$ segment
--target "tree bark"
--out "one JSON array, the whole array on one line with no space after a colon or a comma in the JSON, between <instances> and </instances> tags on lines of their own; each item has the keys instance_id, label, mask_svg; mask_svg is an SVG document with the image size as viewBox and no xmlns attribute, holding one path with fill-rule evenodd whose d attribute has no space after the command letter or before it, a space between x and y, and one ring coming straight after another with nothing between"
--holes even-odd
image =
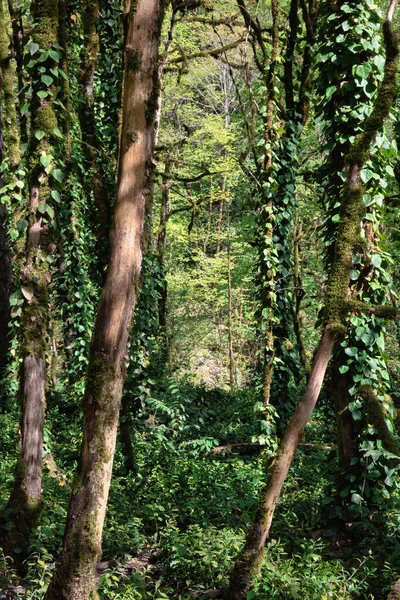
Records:
<instances>
[{"instance_id":1,"label":"tree bark","mask_svg":"<svg viewBox=\"0 0 400 600\"><path fill-rule=\"evenodd\" d=\"M7 207L0 201L0 260L2 267L0 271L0 379L2 378L4 370L7 364L9 340L10 305L9 300L12 288L12 265L7 223ZM7 152L7 133L4 128L7 121L16 127L16 118L13 94L13 82L14 78L9 55L9 40L7 32L7 20L2 0L0 0L0 164L2 164ZM1 172L0 177L0 188L6 183ZM19 153L16 160L19 162ZM11 170L15 165L11 164Z\"/></svg>"},{"instance_id":2,"label":"tree bark","mask_svg":"<svg viewBox=\"0 0 400 600\"><path fill-rule=\"evenodd\" d=\"M273 464L270 473L268 483L261 492L259 503L254 523L248 533L244 547L237 559L231 574L226 600L244 600L253 583L254 579L259 573L265 549L264 548L270 529L275 508L298 445L302 437L303 430L310 418L318 398L333 347L336 335L330 328L326 327L323 333L314 361L311 373L303 399L298 405L281 442L278 455Z\"/></svg>"},{"instance_id":3,"label":"tree bark","mask_svg":"<svg viewBox=\"0 0 400 600\"><path fill-rule=\"evenodd\" d=\"M88 600L95 597L95 566L100 556L102 532L110 484L125 367L128 336L134 307L136 302L142 261L142 241L146 203L151 189L152 157L154 146L154 122L157 94L157 52L164 6L161 0L139 0L131 5L125 49L123 109L118 180L113 224L110 237L110 263L100 300L91 350L85 396L85 411L80 462L69 508L62 551L52 580L45 596L46 600Z\"/></svg>"},{"instance_id":4,"label":"tree bark","mask_svg":"<svg viewBox=\"0 0 400 600\"><path fill-rule=\"evenodd\" d=\"M42 466L43 429L45 405L45 369L48 317L48 283L51 279L46 258L50 235L50 223L38 209L40 204L44 207L51 202L51 192L49 178L40 160L42 154L52 154L53 131L58 126L53 104L56 91L55 83L51 85L51 94L42 100L38 95L38 91L43 89L38 68L53 66L53 62L49 59L32 67L32 78L35 82L32 93L32 132L42 131L40 140L32 135L28 151L30 198L26 213L27 229L25 251L21 268L22 293L24 297L20 327L20 341L23 358L19 393L22 401L19 448L15 480L8 504L11 511L9 520L13 522L13 527L5 537L4 550L11 554L17 544L21 550L17 556L18 562L28 553L30 533L35 526L42 507L42 493L41 488ZM37 0L31 4L32 17L36 25L32 33L32 40L42 52L58 42L58 5L50 0Z\"/></svg>"}]
</instances>

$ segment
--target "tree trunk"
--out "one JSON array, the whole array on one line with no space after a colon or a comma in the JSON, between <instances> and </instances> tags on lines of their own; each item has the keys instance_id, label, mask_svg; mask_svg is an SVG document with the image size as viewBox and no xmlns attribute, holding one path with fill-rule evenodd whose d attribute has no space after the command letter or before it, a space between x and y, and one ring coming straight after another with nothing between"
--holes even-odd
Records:
<instances>
[{"instance_id":1,"label":"tree trunk","mask_svg":"<svg viewBox=\"0 0 400 600\"><path fill-rule=\"evenodd\" d=\"M85 411L80 462L69 508L62 551L52 580L45 596L46 600L88 600L95 597L95 566L100 556L102 532L110 484L121 398L124 379L127 344L133 310L136 302L142 259L142 241L146 200L151 186L152 164L151 160L154 146L154 121L157 93L157 52L164 5L160 0L139 0L131 5L125 51L123 110L118 180L113 224L110 237L110 262L106 280L102 291L91 348L85 396Z\"/></svg>"},{"instance_id":2,"label":"tree trunk","mask_svg":"<svg viewBox=\"0 0 400 600\"><path fill-rule=\"evenodd\" d=\"M331 386L333 402L336 417L339 461L340 467L348 474L351 470L352 459L358 456L359 452L357 436L354 426L354 421L348 405L351 399L348 390L350 389L348 378L345 374L340 374L338 364L332 363L331 375L332 377Z\"/></svg>"},{"instance_id":3,"label":"tree trunk","mask_svg":"<svg viewBox=\"0 0 400 600\"><path fill-rule=\"evenodd\" d=\"M12 288L12 267L7 224L7 207L0 201L0 262L2 266L0 270L0 380L3 376L3 372L7 364L8 350L10 311L9 299ZM9 55L9 39L7 33L7 21L2 0L0 0L0 164L3 164L7 149L7 133L4 126L7 121L15 126L16 122L15 107L13 96L13 72ZM6 182L1 172L0 177L0 187L4 186ZM19 162L19 153L16 160Z\"/></svg>"},{"instance_id":4,"label":"tree trunk","mask_svg":"<svg viewBox=\"0 0 400 600\"><path fill-rule=\"evenodd\" d=\"M259 503L254 523L247 536L245 545L237 559L231 574L228 591L226 595L226 600L245 600L248 590L252 587L254 578L259 574L264 553L264 548L270 529L274 512L285 480L302 436L303 430L310 418L318 398L335 340L335 333L327 326L323 333L314 361L311 373L303 399L298 405L282 439L277 457L272 466L268 483L261 492Z\"/></svg>"},{"instance_id":5,"label":"tree trunk","mask_svg":"<svg viewBox=\"0 0 400 600\"><path fill-rule=\"evenodd\" d=\"M40 140L32 136L28 153L28 162L30 169L30 197L26 217L28 224L24 258L21 270L22 293L24 297L20 328L20 340L23 358L21 371L20 394L22 402L19 453L15 481L8 504L11 511L10 521L14 524L6 537L4 549L11 553L16 544L23 550L17 554L19 561L29 549L29 536L36 523L42 504L41 484L44 411L45 407L45 369L48 316L48 283L51 279L46 257L50 234L50 219L45 217L47 210L39 212L39 205L45 207L52 201L49 177L40 160L43 154L53 154L51 142L57 123L53 103L56 92L55 82L44 88L52 91L44 100L37 95L43 89L38 68L51 68L54 64L51 57L42 62L35 61L32 71L32 78L35 82L32 93L32 132L42 131ZM32 40L42 52L58 42L58 5L51 0L37 0L31 4L31 12L36 25L32 33Z\"/></svg>"},{"instance_id":6,"label":"tree trunk","mask_svg":"<svg viewBox=\"0 0 400 600\"><path fill-rule=\"evenodd\" d=\"M237 378L236 365L233 348L233 318L232 295L232 284L231 261L231 244L230 229L229 206L228 207L228 236L227 259L227 272L228 294L228 345L229 367L229 373L230 389L233 390L237 384Z\"/></svg>"},{"instance_id":7,"label":"tree trunk","mask_svg":"<svg viewBox=\"0 0 400 600\"><path fill-rule=\"evenodd\" d=\"M130 424L131 426L130 409L128 395L122 395L120 426L120 439L122 446L122 451L125 458L125 466L128 472L134 471L135 467L135 462L133 446L132 442Z\"/></svg>"},{"instance_id":8,"label":"tree trunk","mask_svg":"<svg viewBox=\"0 0 400 600\"><path fill-rule=\"evenodd\" d=\"M363 199L364 190L360 177L360 172L369 155L370 146L387 117L394 98L398 60L398 36L392 32L392 24L393 14L398 0L391 0L383 30L385 39L386 57L384 76L378 90L371 115L365 120L362 133L357 136L351 146L344 163L348 165L348 173L343 192L340 213L340 222L336 239L334 257L326 288L324 318L324 327L307 386L303 399L298 405L282 439L277 457L272 466L268 483L262 491L260 500L254 523L248 533L244 547L236 561L232 571L228 590L225 596L226 600L245 600L247 593L260 571L264 552L264 546L270 531L273 515L286 477L304 428L311 416L316 404L336 338L340 335L345 335L347 329L344 323L352 305L348 298L353 254L358 250L360 242L360 223L365 215L366 209Z\"/></svg>"},{"instance_id":9,"label":"tree trunk","mask_svg":"<svg viewBox=\"0 0 400 600\"><path fill-rule=\"evenodd\" d=\"M99 155L101 149L96 129L94 106L94 77L97 67L100 44L97 24L99 17L99 5L97 0L84 0L83 12L84 47L82 61L82 75L80 80L81 94L81 100L78 113L86 162L90 175L91 190L93 194L95 209L95 232L97 240L97 248L99 256L105 261L108 256L108 241L110 221L108 196L104 184L104 175Z\"/></svg>"}]
</instances>

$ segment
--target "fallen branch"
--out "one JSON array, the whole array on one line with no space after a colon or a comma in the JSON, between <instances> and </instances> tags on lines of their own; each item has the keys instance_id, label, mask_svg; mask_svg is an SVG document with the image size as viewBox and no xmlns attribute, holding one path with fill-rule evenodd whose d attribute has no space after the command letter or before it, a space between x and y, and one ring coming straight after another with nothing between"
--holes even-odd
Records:
<instances>
[{"instance_id":1,"label":"fallen branch","mask_svg":"<svg viewBox=\"0 0 400 600\"><path fill-rule=\"evenodd\" d=\"M215 447L209 451L201 455L202 458L216 457L224 457L233 454L238 454L244 456L251 456L261 454L266 448L265 446L259 443L234 443L230 444ZM298 447L300 448L331 451L335 449L337 445L325 445L309 443L300 443Z\"/></svg>"}]
</instances>

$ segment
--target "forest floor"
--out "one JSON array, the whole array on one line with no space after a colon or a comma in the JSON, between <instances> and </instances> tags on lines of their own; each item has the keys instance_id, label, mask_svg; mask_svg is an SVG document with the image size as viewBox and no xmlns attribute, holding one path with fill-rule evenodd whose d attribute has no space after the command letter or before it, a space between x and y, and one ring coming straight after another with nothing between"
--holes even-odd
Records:
<instances>
[{"instance_id":1,"label":"forest floor","mask_svg":"<svg viewBox=\"0 0 400 600\"><path fill-rule=\"evenodd\" d=\"M181 600L215 597L225 584L234 560L242 544L246 527L252 520L260 488L265 482L270 449L249 456L232 453L222 456L209 453L216 446L256 441L260 418L255 410L255 394L244 391L231 393L186 385L168 389L156 399L148 398L134 426L135 471L127 473L122 448L118 446L104 536L102 561L98 566L100 597L104 600L176 599ZM367 512L363 503L349 514L351 486L340 480L335 445L335 421L330 409L322 405L307 428L304 444L298 451L276 513L261 576L248 600L328 600L384 600L390 587L399 576L400 548L397 532L400 511L394 507L390 513ZM0 598L42 599L60 546L79 442L79 411L74 422L68 410L52 412L50 406L48 417L54 428L46 433L46 473L44 479L45 506L38 529L31 541L31 554L26 564L27 572L22 582L5 559L0 566ZM13 465L9 458L15 439L11 425L12 413L0 416L5 436L4 453L0 466L0 502L5 505L13 476Z\"/></svg>"}]
</instances>

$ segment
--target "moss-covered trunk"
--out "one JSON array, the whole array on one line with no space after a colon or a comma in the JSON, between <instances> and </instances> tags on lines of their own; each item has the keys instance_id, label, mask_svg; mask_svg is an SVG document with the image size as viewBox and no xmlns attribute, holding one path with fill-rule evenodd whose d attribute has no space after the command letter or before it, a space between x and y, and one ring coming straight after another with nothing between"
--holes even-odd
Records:
<instances>
[{"instance_id":1,"label":"moss-covered trunk","mask_svg":"<svg viewBox=\"0 0 400 600\"><path fill-rule=\"evenodd\" d=\"M110 223L110 205L104 182L104 175L101 161L99 161L99 154L102 149L96 130L94 85L100 47L99 33L97 29L97 25L99 18L99 4L97 0L84 0L82 20L83 24L84 40L82 57L80 85L80 102L78 113L87 168L90 175L89 182L95 205L95 229L98 254L105 263L108 258L108 239Z\"/></svg>"},{"instance_id":2,"label":"moss-covered trunk","mask_svg":"<svg viewBox=\"0 0 400 600\"><path fill-rule=\"evenodd\" d=\"M363 188L360 177L361 170L369 156L370 146L382 124L387 117L394 98L398 60L398 36L392 30L391 24L397 0L391 0L383 30L385 39L386 57L384 77L380 85L371 115L365 120L363 132L356 137L346 157L348 175L344 187L340 213L340 222L335 244L333 261L326 289L323 331L303 399L298 405L282 439L278 454L271 468L268 483L262 491L255 520L248 533L245 544L232 570L229 586L225 596L227 600L245 600L247 593L260 571L266 541L268 537L275 508L304 428L311 416L316 403L334 345L338 335L346 334L346 317L353 305L349 299L350 271L354 254L364 242L360 235L361 229L360 223L366 210L363 200Z\"/></svg>"},{"instance_id":3,"label":"moss-covered trunk","mask_svg":"<svg viewBox=\"0 0 400 600\"><path fill-rule=\"evenodd\" d=\"M91 350L85 396L85 411L80 462L69 507L62 551L46 595L46 600L88 600L96 596L95 567L101 553L102 532L109 491L123 384L124 380L127 345L133 310L136 302L142 259L142 243L146 200L151 189L152 157L154 142L154 121L157 93L157 54L164 4L159 0L139 0L131 5L125 49L123 110L118 180L113 224L110 237L110 263L100 300Z\"/></svg>"},{"instance_id":4,"label":"moss-covered trunk","mask_svg":"<svg viewBox=\"0 0 400 600\"><path fill-rule=\"evenodd\" d=\"M15 112L15 106L13 96L13 71L9 54L9 39L7 33L7 19L2 0L0 0L0 162L1 166L6 157L7 135L5 123L9 123L8 130L16 125ZM7 206L2 202L0 196L0 262L1 266L0 273L0 380L7 364L9 323L10 319L10 308L9 299L12 288L12 270L7 221ZM0 174L0 188L4 186L6 182L1 171Z\"/></svg>"},{"instance_id":5,"label":"moss-covered trunk","mask_svg":"<svg viewBox=\"0 0 400 600\"><path fill-rule=\"evenodd\" d=\"M51 277L46 257L51 228L48 207L51 201L50 177L43 164L43 155L53 155L53 137L57 122L53 105L56 88L53 78L44 81L41 69L50 69L53 65L52 58L40 62L36 59L32 61L31 72L33 85L31 111L31 138L28 150L29 180L29 198L26 209L27 232L24 253L20 270L21 288L24 299L20 327L20 342L22 362L19 394L22 402L19 451L15 481L8 505L11 510L12 529L8 533L4 548L11 553L14 545L20 546L19 558L28 550L30 533L36 523L42 505L42 455L45 400L45 372L48 301L47 287ZM31 4L32 19L36 23L32 33L32 42L37 45L37 58L58 42L58 6L50 0L37 0ZM38 92L45 92L45 97Z\"/></svg>"}]
</instances>

